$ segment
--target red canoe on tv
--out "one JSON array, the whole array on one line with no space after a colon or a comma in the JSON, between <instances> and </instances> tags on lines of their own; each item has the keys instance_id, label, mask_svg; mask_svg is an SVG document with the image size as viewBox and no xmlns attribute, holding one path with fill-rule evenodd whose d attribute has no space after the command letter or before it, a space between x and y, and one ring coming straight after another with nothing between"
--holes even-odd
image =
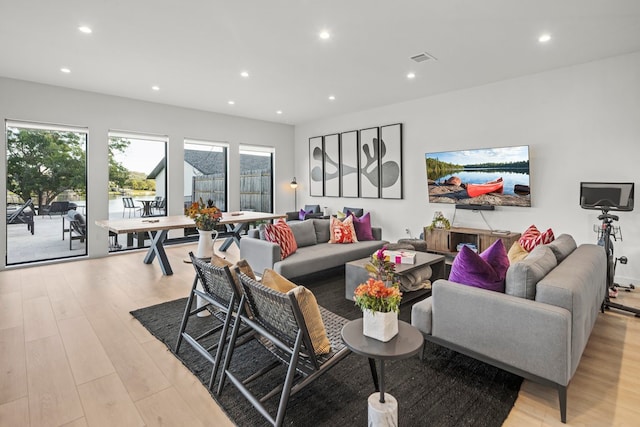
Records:
<instances>
[{"instance_id":1,"label":"red canoe on tv","mask_svg":"<svg viewBox=\"0 0 640 427\"><path fill-rule=\"evenodd\" d=\"M497 179L486 183L478 184L467 184L466 187L467 192L470 197L476 197L485 194L493 192L502 193L504 184L502 177Z\"/></svg>"}]
</instances>

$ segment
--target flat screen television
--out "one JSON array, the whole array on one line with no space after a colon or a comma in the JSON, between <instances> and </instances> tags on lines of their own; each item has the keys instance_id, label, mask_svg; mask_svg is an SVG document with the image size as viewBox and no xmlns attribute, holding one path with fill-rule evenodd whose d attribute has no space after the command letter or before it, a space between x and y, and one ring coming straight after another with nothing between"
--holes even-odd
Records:
<instances>
[{"instance_id":1,"label":"flat screen television","mask_svg":"<svg viewBox=\"0 0 640 427\"><path fill-rule=\"evenodd\" d=\"M633 210L634 206L634 182L623 183L601 182L580 182L580 204L582 208L587 209L629 211Z\"/></svg>"},{"instance_id":2,"label":"flat screen television","mask_svg":"<svg viewBox=\"0 0 640 427\"><path fill-rule=\"evenodd\" d=\"M506 147L425 153L425 157L429 202L455 204L462 207L477 206L531 206L529 152L529 146Z\"/></svg>"}]
</instances>

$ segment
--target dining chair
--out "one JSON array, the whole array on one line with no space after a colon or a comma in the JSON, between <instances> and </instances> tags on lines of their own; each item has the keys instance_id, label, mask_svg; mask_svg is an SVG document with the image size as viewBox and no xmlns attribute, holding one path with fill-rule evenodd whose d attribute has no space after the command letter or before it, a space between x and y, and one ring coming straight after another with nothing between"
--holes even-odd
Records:
<instances>
[{"instance_id":1,"label":"dining chair","mask_svg":"<svg viewBox=\"0 0 640 427\"><path fill-rule=\"evenodd\" d=\"M235 284L233 275L228 266L220 267L212 265L205 259L198 258L190 251L189 256L196 273L191 290L185 308L174 352L178 355L183 339L213 366L208 387L212 389L221 359L224 347L230 328L235 321L234 313L240 299L239 292ZM214 325L199 335L194 337L187 329L188 323L192 316L196 315L205 310L209 311L212 315L199 321L212 321ZM193 308L196 296L205 301L205 305ZM210 337L220 330L220 334L217 342ZM198 283L202 283L202 291L196 287ZM216 355L211 355L214 350Z\"/></svg>"},{"instance_id":2,"label":"dining chair","mask_svg":"<svg viewBox=\"0 0 640 427\"><path fill-rule=\"evenodd\" d=\"M124 204L123 217L124 217L126 211L129 210L129 219L131 216L131 211L135 212L134 213L134 217L136 211L141 212L143 208L135 204L132 198L133 197L123 197L122 199Z\"/></svg>"},{"instance_id":3,"label":"dining chair","mask_svg":"<svg viewBox=\"0 0 640 427\"><path fill-rule=\"evenodd\" d=\"M236 274L242 286L243 293L239 306L239 318L243 321L235 324L227 348L223 367L217 390L218 395L222 393L227 378L272 426L279 426L283 424L289 398L326 372L351 353L342 340L341 335L342 327L350 321L318 305L331 347L327 354L315 354L307 324L293 292L283 293L265 286L236 269ZM233 356L240 323L247 325L256 332L252 337L276 357L261 361L256 361L256 365L263 361L263 367L258 366L256 372L242 379L233 370ZM257 380L281 364L286 365L286 377L269 392L260 397L255 395L248 387L250 383ZM266 401L278 395L280 393L276 415L272 415L265 405ZM252 314L247 314L246 302Z\"/></svg>"}]
</instances>

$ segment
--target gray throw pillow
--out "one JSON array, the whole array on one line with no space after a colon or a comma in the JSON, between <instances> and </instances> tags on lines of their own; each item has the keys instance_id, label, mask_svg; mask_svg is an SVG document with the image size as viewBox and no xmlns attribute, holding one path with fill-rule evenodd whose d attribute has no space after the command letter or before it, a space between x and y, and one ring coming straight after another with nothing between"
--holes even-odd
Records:
<instances>
[{"instance_id":1,"label":"gray throw pillow","mask_svg":"<svg viewBox=\"0 0 640 427\"><path fill-rule=\"evenodd\" d=\"M303 220L305 221L300 221L288 223L288 224L292 231L297 245L299 248L302 247L314 245L317 243L316 236L315 228L312 220Z\"/></svg>"},{"instance_id":2,"label":"gray throw pillow","mask_svg":"<svg viewBox=\"0 0 640 427\"><path fill-rule=\"evenodd\" d=\"M558 265L570 254L577 248L577 244L572 236L567 234L562 234L549 244L545 245L552 250L556 258Z\"/></svg>"},{"instance_id":3,"label":"gray throw pillow","mask_svg":"<svg viewBox=\"0 0 640 427\"><path fill-rule=\"evenodd\" d=\"M513 296L535 300L536 286L538 282L557 266L557 260L552 250L545 245L539 245L523 260L512 264L507 271L505 286L505 293Z\"/></svg>"},{"instance_id":4,"label":"gray throw pillow","mask_svg":"<svg viewBox=\"0 0 640 427\"><path fill-rule=\"evenodd\" d=\"M317 243L325 243L329 242L330 238L330 219L312 219L314 225Z\"/></svg>"}]
</instances>

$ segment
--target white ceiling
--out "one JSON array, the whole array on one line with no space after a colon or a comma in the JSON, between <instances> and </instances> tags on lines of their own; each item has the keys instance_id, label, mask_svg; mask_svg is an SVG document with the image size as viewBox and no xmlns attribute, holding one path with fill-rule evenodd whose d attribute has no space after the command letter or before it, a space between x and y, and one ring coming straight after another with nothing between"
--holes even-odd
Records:
<instances>
[{"instance_id":1,"label":"white ceiling","mask_svg":"<svg viewBox=\"0 0 640 427\"><path fill-rule=\"evenodd\" d=\"M0 76L258 119L293 124L399 102L640 50L640 0L217 0L0 0ZM409 57L425 50L439 60L414 64ZM543 46L536 39L546 31L554 37ZM88 36L78 31L79 25L90 25L94 32ZM318 34L323 28L332 32L330 40L320 40ZM410 81L405 76L411 70L418 76ZM60 72L61 66L71 68L69 75ZM239 76L244 69L250 73L249 79ZM329 94L335 95L335 101L328 101ZM150 89L158 84L160 91Z\"/></svg>"}]
</instances>

